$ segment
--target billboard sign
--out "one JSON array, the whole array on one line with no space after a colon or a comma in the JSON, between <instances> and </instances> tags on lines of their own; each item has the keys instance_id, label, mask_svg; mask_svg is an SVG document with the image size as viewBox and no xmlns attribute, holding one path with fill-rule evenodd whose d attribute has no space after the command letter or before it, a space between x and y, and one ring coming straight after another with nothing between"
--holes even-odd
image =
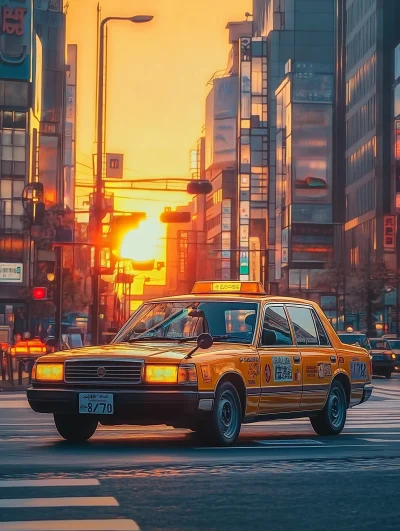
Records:
<instances>
[{"instance_id":1,"label":"billboard sign","mask_svg":"<svg viewBox=\"0 0 400 531\"><path fill-rule=\"evenodd\" d=\"M27 81L31 80L32 46L32 12L33 14L32 0L0 0L0 79L17 80L22 80Z\"/></svg>"},{"instance_id":2,"label":"billboard sign","mask_svg":"<svg viewBox=\"0 0 400 531\"><path fill-rule=\"evenodd\" d=\"M394 250L396 246L396 216L384 216L384 250Z\"/></svg>"},{"instance_id":3,"label":"billboard sign","mask_svg":"<svg viewBox=\"0 0 400 531\"><path fill-rule=\"evenodd\" d=\"M319 74L311 72L300 72L295 74L293 80L292 101L295 103L332 103L333 99L333 90L334 84L333 79L333 75L329 74Z\"/></svg>"},{"instance_id":4,"label":"billboard sign","mask_svg":"<svg viewBox=\"0 0 400 531\"><path fill-rule=\"evenodd\" d=\"M110 154L106 154L106 178L112 178L123 179L123 154L112 154L108 153Z\"/></svg>"},{"instance_id":5,"label":"billboard sign","mask_svg":"<svg viewBox=\"0 0 400 531\"><path fill-rule=\"evenodd\" d=\"M7 283L23 283L23 263L0 263L0 282Z\"/></svg>"},{"instance_id":6,"label":"billboard sign","mask_svg":"<svg viewBox=\"0 0 400 531\"><path fill-rule=\"evenodd\" d=\"M260 282L261 280L261 251L260 238L256 237L249 237L250 257L250 280Z\"/></svg>"},{"instance_id":7,"label":"billboard sign","mask_svg":"<svg viewBox=\"0 0 400 531\"><path fill-rule=\"evenodd\" d=\"M293 108L292 123L292 174L295 203L330 203L332 195L332 109L331 105L301 104L294 104Z\"/></svg>"}]
</instances>

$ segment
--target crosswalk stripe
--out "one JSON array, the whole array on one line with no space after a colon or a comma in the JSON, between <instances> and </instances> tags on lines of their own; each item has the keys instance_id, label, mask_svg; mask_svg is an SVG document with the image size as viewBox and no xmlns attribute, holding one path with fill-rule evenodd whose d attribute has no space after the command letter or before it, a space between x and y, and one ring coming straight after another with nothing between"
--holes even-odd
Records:
<instances>
[{"instance_id":1,"label":"crosswalk stripe","mask_svg":"<svg viewBox=\"0 0 400 531\"><path fill-rule=\"evenodd\" d=\"M96 486L100 485L99 480L95 479L63 479L50 479L28 480L24 479L16 480L0 480L0 488L16 488L39 487L69 487L92 486Z\"/></svg>"},{"instance_id":2,"label":"crosswalk stripe","mask_svg":"<svg viewBox=\"0 0 400 531\"><path fill-rule=\"evenodd\" d=\"M22 499L24 498L10 499L0 499L0 508L28 508L61 507L96 507L119 506L119 504L114 497L61 497L59 498L30 498Z\"/></svg>"},{"instance_id":3,"label":"crosswalk stripe","mask_svg":"<svg viewBox=\"0 0 400 531\"><path fill-rule=\"evenodd\" d=\"M135 521L128 519L104 519L100 520L67 520L31 521L5 522L0 522L0 531L140 531L140 529Z\"/></svg>"},{"instance_id":4,"label":"crosswalk stripe","mask_svg":"<svg viewBox=\"0 0 400 531\"><path fill-rule=\"evenodd\" d=\"M1 400L0 403L0 409L30 409L29 403L27 401L17 400Z\"/></svg>"}]
</instances>

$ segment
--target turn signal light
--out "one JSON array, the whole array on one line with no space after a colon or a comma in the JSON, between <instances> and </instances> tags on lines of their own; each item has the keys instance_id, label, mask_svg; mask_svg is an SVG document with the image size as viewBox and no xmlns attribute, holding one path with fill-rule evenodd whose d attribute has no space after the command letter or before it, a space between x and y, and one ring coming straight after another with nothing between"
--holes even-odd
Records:
<instances>
[{"instance_id":1,"label":"turn signal light","mask_svg":"<svg viewBox=\"0 0 400 531\"><path fill-rule=\"evenodd\" d=\"M196 367L194 364L187 364L189 365L184 365L179 367L178 376L178 383L183 384L196 384L198 380L197 378L197 374Z\"/></svg>"},{"instance_id":2,"label":"turn signal light","mask_svg":"<svg viewBox=\"0 0 400 531\"><path fill-rule=\"evenodd\" d=\"M148 383L177 383L178 367L176 366L146 365L145 370L145 381Z\"/></svg>"},{"instance_id":3,"label":"turn signal light","mask_svg":"<svg viewBox=\"0 0 400 531\"><path fill-rule=\"evenodd\" d=\"M32 374L32 379L39 381L64 381L64 364L39 363L34 366Z\"/></svg>"}]
</instances>

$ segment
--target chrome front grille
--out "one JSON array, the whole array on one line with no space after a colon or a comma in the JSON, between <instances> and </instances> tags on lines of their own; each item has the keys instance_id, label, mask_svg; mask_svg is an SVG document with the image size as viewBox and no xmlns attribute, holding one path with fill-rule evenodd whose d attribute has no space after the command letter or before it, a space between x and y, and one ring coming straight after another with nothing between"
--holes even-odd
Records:
<instances>
[{"instance_id":1,"label":"chrome front grille","mask_svg":"<svg viewBox=\"0 0 400 531\"><path fill-rule=\"evenodd\" d=\"M65 365L65 382L76 384L93 383L97 385L108 385L112 384L117 385L136 384L140 384L142 379L142 374L144 363L142 360L135 360L129 361L123 360L66 360Z\"/></svg>"}]
</instances>

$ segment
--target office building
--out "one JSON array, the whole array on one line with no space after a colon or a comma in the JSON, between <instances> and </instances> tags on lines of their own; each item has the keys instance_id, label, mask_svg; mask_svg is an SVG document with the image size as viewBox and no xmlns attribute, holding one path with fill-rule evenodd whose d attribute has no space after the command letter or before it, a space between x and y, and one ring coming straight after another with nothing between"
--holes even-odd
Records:
<instances>
[{"instance_id":1,"label":"office building","mask_svg":"<svg viewBox=\"0 0 400 531\"><path fill-rule=\"evenodd\" d=\"M17 2L0 0L0 23L2 30L0 38L0 126L1 130L0 203L0 322L5 322L21 332L29 328L32 307L29 303L31 290L37 275L38 250L46 250L41 237L42 249L38 249L34 242L35 231L32 232L22 201L23 194L27 197L26 184L36 182L42 183L44 188L43 200L48 206L63 202L63 165L65 70L65 16L62 11L62 2L54 0L21 0Z\"/></svg>"}]
</instances>

